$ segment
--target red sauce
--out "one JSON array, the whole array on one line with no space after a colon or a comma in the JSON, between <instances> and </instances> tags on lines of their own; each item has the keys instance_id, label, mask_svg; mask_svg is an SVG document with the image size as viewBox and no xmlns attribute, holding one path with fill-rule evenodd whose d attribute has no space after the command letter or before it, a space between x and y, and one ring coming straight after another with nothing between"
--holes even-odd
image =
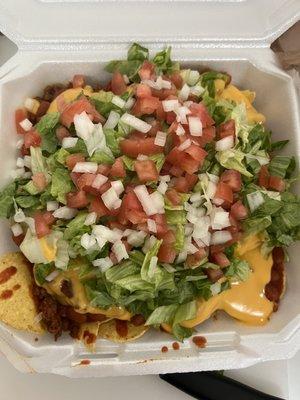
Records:
<instances>
[{"instance_id":1,"label":"red sauce","mask_svg":"<svg viewBox=\"0 0 300 400\"><path fill-rule=\"evenodd\" d=\"M82 360L81 359L80 365L88 365L92 362L90 360L86 359Z\"/></svg>"},{"instance_id":2,"label":"red sauce","mask_svg":"<svg viewBox=\"0 0 300 400\"><path fill-rule=\"evenodd\" d=\"M131 323L135 326L140 326L144 324L145 322L145 318L140 314L136 314L138 315L134 315L131 319Z\"/></svg>"},{"instance_id":3,"label":"red sauce","mask_svg":"<svg viewBox=\"0 0 300 400\"><path fill-rule=\"evenodd\" d=\"M1 293L0 298L3 300L11 298L13 294L13 291L11 290L5 290Z\"/></svg>"},{"instance_id":4,"label":"red sauce","mask_svg":"<svg viewBox=\"0 0 300 400\"><path fill-rule=\"evenodd\" d=\"M174 350L179 350L180 348L180 346L178 342L174 342L173 341L172 346Z\"/></svg>"},{"instance_id":5,"label":"red sauce","mask_svg":"<svg viewBox=\"0 0 300 400\"><path fill-rule=\"evenodd\" d=\"M163 346L161 349L161 352L164 353L168 352L168 347L167 346Z\"/></svg>"},{"instance_id":6,"label":"red sauce","mask_svg":"<svg viewBox=\"0 0 300 400\"><path fill-rule=\"evenodd\" d=\"M12 276L16 274L17 270L17 268L13 266L12 266L3 270L0 274L0 284L3 284L7 282Z\"/></svg>"},{"instance_id":7,"label":"red sauce","mask_svg":"<svg viewBox=\"0 0 300 400\"><path fill-rule=\"evenodd\" d=\"M128 326L127 321L120 320L116 319L115 322L116 330L119 336L122 337L126 337L128 334Z\"/></svg>"},{"instance_id":8,"label":"red sauce","mask_svg":"<svg viewBox=\"0 0 300 400\"><path fill-rule=\"evenodd\" d=\"M15 291L20 289L21 287L21 285L19 284L17 284L13 286L13 290Z\"/></svg>"},{"instance_id":9,"label":"red sauce","mask_svg":"<svg viewBox=\"0 0 300 400\"><path fill-rule=\"evenodd\" d=\"M197 347L201 348L205 348L206 346L207 341L205 337L201 336L196 336L192 338L193 342Z\"/></svg>"},{"instance_id":10,"label":"red sauce","mask_svg":"<svg viewBox=\"0 0 300 400\"><path fill-rule=\"evenodd\" d=\"M85 339L86 344L91 344L95 342L97 338L96 339L96 335L92 333L87 330L85 330L83 335L84 341Z\"/></svg>"}]
</instances>

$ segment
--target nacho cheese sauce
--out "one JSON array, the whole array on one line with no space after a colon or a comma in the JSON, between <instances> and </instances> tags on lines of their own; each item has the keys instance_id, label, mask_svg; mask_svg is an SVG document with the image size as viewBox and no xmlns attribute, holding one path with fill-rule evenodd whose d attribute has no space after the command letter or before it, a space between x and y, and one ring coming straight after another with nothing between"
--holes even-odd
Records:
<instances>
[{"instance_id":1,"label":"nacho cheese sauce","mask_svg":"<svg viewBox=\"0 0 300 400\"><path fill-rule=\"evenodd\" d=\"M191 328L207 320L216 310L222 310L231 316L245 323L256 325L262 325L266 323L273 310L273 303L266 298L264 294L265 285L271 280L271 271L273 262L272 255L265 259L261 253L261 240L256 236L251 236L238 244L236 251L236 256L244 260L248 261L252 269L252 273L246 281L233 283L231 289L225 291L220 294L210 298L208 301L198 300L198 310L196 318L181 323L185 327Z\"/></svg>"}]
</instances>

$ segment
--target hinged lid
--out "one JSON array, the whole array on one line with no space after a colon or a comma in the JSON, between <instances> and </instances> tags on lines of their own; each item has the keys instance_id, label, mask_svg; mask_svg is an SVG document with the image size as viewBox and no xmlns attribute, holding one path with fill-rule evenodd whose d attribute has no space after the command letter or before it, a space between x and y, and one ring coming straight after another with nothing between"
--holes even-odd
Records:
<instances>
[{"instance_id":1,"label":"hinged lid","mask_svg":"<svg viewBox=\"0 0 300 400\"><path fill-rule=\"evenodd\" d=\"M294 0L168 0L136 1L126 0L0 0L0 29L21 48L25 49L65 48L74 49L103 47L108 48L114 45L119 46L133 40L145 43L157 44L161 42L169 42L175 46L224 47L266 47L284 31L300 18L300 0Z\"/></svg>"}]
</instances>

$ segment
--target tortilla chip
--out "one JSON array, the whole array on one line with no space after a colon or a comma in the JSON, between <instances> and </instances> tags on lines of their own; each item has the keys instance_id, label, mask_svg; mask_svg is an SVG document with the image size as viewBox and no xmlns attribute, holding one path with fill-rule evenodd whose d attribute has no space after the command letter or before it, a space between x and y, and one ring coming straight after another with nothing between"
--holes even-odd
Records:
<instances>
[{"instance_id":1,"label":"tortilla chip","mask_svg":"<svg viewBox=\"0 0 300 400\"><path fill-rule=\"evenodd\" d=\"M94 351L96 342L98 335L99 325L100 327L101 322L96 321L98 322L90 322L81 324L80 328L79 337L79 338L84 344L89 351Z\"/></svg>"},{"instance_id":2,"label":"tortilla chip","mask_svg":"<svg viewBox=\"0 0 300 400\"><path fill-rule=\"evenodd\" d=\"M127 324L127 330L126 335L120 336L116 328L116 321L117 320L113 319L109 321L102 324L99 328L98 333L98 337L112 341L118 343L122 343L135 340L143 336L145 332L150 328L143 325L137 326L133 325L130 321L121 321Z\"/></svg>"},{"instance_id":3,"label":"tortilla chip","mask_svg":"<svg viewBox=\"0 0 300 400\"><path fill-rule=\"evenodd\" d=\"M17 252L18 253L7 253L0 258L0 320L10 326L16 329L28 331L40 334L44 332L44 330L37 318L37 312L34 300L32 296L31 291L33 280L29 267L28 261L26 259L21 253Z\"/></svg>"}]
</instances>

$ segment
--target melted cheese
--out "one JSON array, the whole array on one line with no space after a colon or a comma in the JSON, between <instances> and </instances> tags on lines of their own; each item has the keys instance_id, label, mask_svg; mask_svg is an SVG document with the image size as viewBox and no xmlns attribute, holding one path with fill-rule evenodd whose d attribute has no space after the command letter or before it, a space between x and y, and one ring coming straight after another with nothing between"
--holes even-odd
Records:
<instances>
[{"instance_id":1,"label":"melted cheese","mask_svg":"<svg viewBox=\"0 0 300 400\"><path fill-rule=\"evenodd\" d=\"M73 101L83 92L83 94L90 97L93 92L92 88L90 86L86 86L85 88L77 88L67 89L58 96L62 96L65 102L69 103ZM58 111L57 104L57 98L55 98L51 103L47 112L48 113L56 112Z\"/></svg>"},{"instance_id":2,"label":"melted cheese","mask_svg":"<svg viewBox=\"0 0 300 400\"><path fill-rule=\"evenodd\" d=\"M244 103L246 108L247 116L249 123L265 123L265 116L262 114L257 112L257 110L253 107L251 103L253 102L255 97L255 93L247 90L241 91L233 85L229 84L224 90L218 89L217 91L217 95L219 99L232 100L239 104Z\"/></svg>"},{"instance_id":3,"label":"melted cheese","mask_svg":"<svg viewBox=\"0 0 300 400\"><path fill-rule=\"evenodd\" d=\"M82 313L102 314L108 317L112 318L116 318L124 320L130 320L131 314L122 307L111 307L105 310L100 308L91 306L86 296L85 289L78 276L78 273L76 269L71 269L67 271L62 271L59 276L52 281L43 285L47 292L56 297L60 303L73 306L77 312ZM61 291L61 284L64 279L69 279L72 283L73 294L72 298L66 297Z\"/></svg>"},{"instance_id":4,"label":"melted cheese","mask_svg":"<svg viewBox=\"0 0 300 400\"><path fill-rule=\"evenodd\" d=\"M208 301L198 300L198 310L196 318L182 323L183 326L191 328L201 323L209 318L216 310L222 310L231 316L245 323L257 325L261 325L266 323L273 310L273 303L266 298L264 294L265 285L270 281L273 262L271 254L267 259L263 257L260 250L261 241L258 236L253 236L246 239L238 245L236 252L236 256L241 259L246 260L252 268L252 273L246 282L238 282L232 283L232 288L220 294L210 298Z\"/></svg>"},{"instance_id":5,"label":"melted cheese","mask_svg":"<svg viewBox=\"0 0 300 400\"><path fill-rule=\"evenodd\" d=\"M55 260L55 258L57 250L57 246L52 245L47 242L47 238L45 237L43 237L39 239L39 241L40 247L44 257L46 258L48 262L51 262Z\"/></svg>"}]
</instances>

